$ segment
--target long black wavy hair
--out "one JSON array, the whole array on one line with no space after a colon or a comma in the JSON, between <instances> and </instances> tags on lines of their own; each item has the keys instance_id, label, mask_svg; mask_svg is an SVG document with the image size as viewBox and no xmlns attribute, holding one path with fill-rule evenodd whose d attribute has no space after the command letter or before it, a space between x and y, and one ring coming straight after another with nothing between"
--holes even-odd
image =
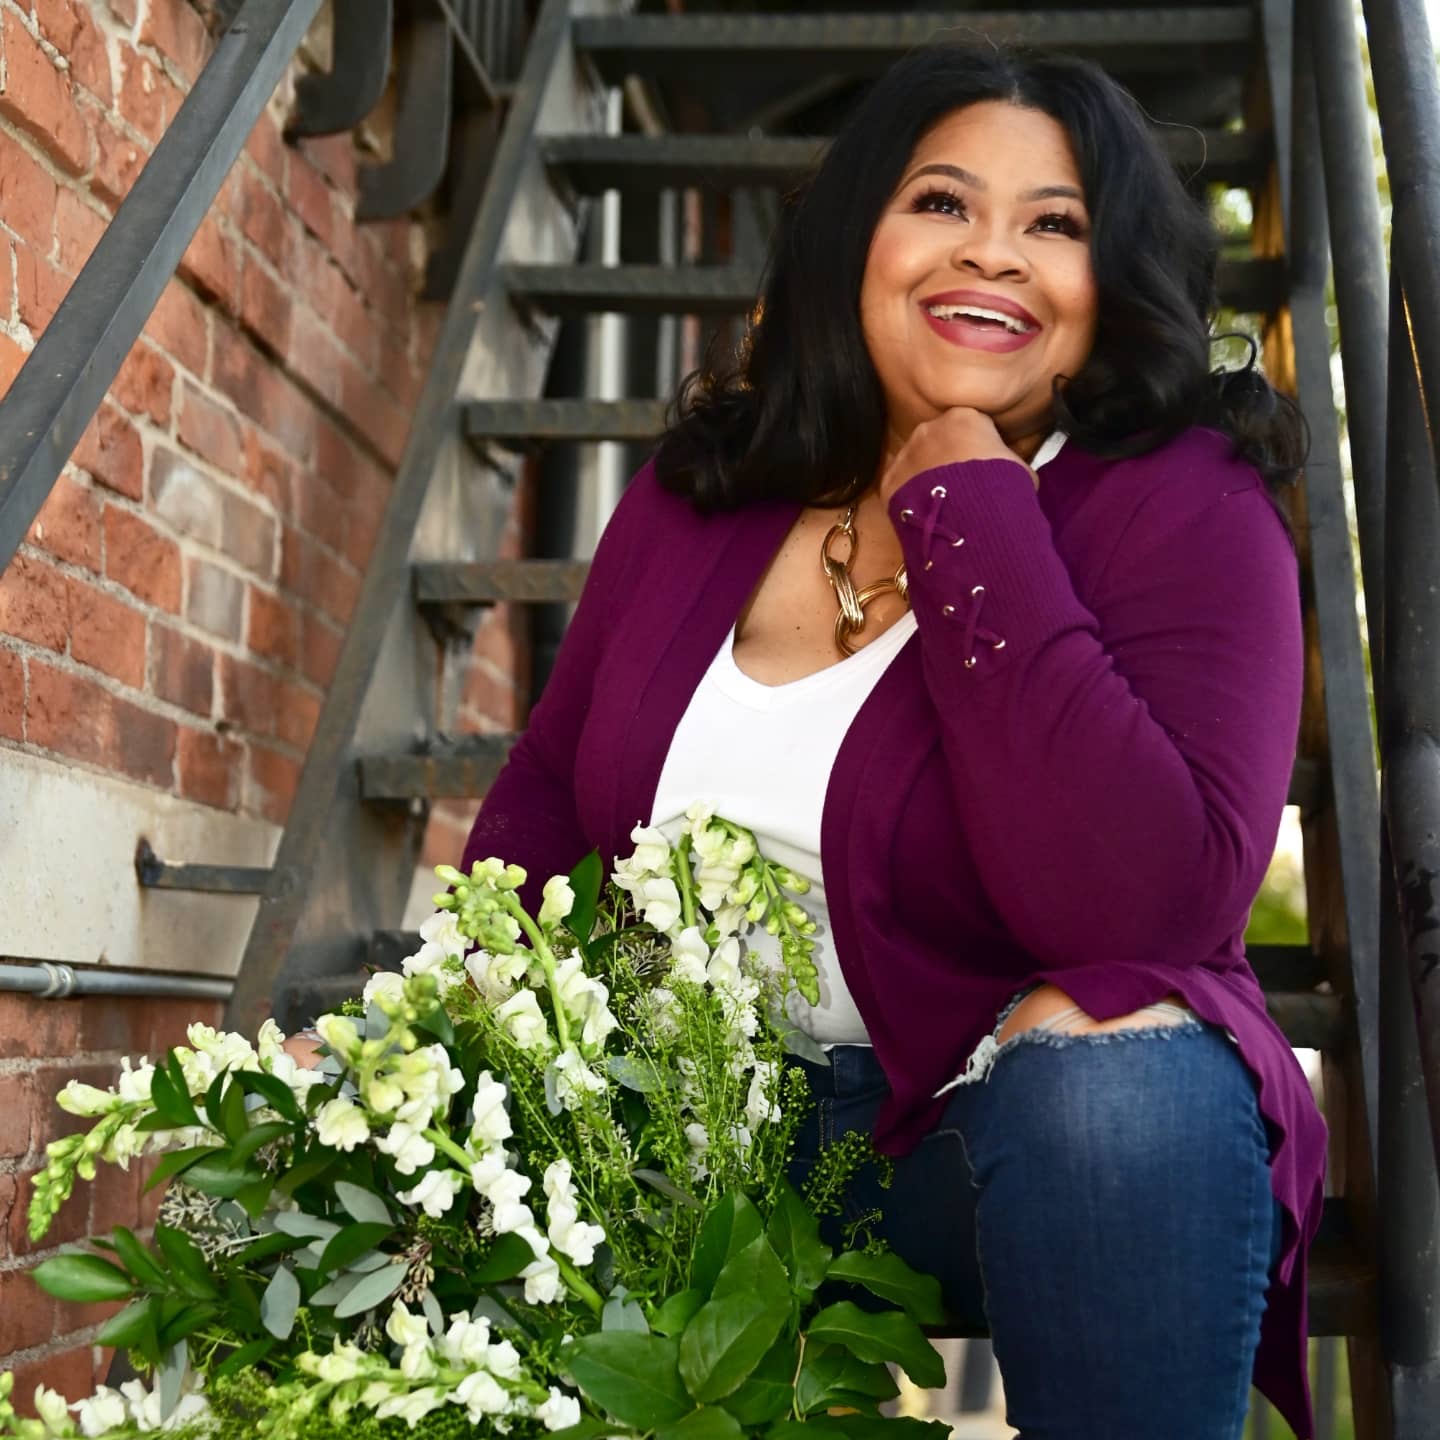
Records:
<instances>
[{"instance_id":1,"label":"long black wavy hair","mask_svg":"<svg viewBox=\"0 0 1440 1440\"><path fill-rule=\"evenodd\" d=\"M871 237L919 141L945 116L976 101L998 100L1045 112L1064 128L1073 147L1089 210L1099 318L1093 352L1076 375L1053 382L1054 423L1088 451L1113 458L1145 453L1196 423L1222 431L1264 478L1271 492L1296 478L1307 446L1304 421L1293 401L1274 389L1256 367L1254 345L1243 369L1210 369L1210 322L1219 239L1204 206L1186 192L1135 99L1092 62L1009 47L944 44L920 48L886 72L861 100L814 173L787 197L772 243L760 305L739 353L687 377L655 456L660 482L707 510L728 509L765 497L847 504L873 482L883 455L886 404L861 331L859 299Z\"/></svg>"}]
</instances>

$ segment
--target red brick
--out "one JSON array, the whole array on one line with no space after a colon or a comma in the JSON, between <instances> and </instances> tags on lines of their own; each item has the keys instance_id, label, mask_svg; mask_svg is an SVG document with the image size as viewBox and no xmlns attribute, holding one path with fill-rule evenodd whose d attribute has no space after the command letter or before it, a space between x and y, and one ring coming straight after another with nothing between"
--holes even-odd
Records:
<instances>
[{"instance_id":1,"label":"red brick","mask_svg":"<svg viewBox=\"0 0 1440 1440\"><path fill-rule=\"evenodd\" d=\"M209 333L209 315L207 309L188 287L173 279L166 287L156 308L147 322L144 333L194 376L201 379L205 378L208 367Z\"/></svg>"},{"instance_id":2,"label":"red brick","mask_svg":"<svg viewBox=\"0 0 1440 1440\"><path fill-rule=\"evenodd\" d=\"M17 242L15 246L17 283L15 291L20 321L29 327L33 336L38 340L65 296L70 283L67 277L47 261L38 258L32 248Z\"/></svg>"},{"instance_id":3,"label":"red brick","mask_svg":"<svg viewBox=\"0 0 1440 1440\"><path fill-rule=\"evenodd\" d=\"M268 111L263 111L246 142L246 152L278 191L283 191L285 178L286 146L276 123Z\"/></svg>"},{"instance_id":4,"label":"red brick","mask_svg":"<svg viewBox=\"0 0 1440 1440\"><path fill-rule=\"evenodd\" d=\"M114 767L130 778L165 789L172 788L177 728L173 722L116 696L112 702L116 732L117 752Z\"/></svg>"},{"instance_id":5,"label":"red brick","mask_svg":"<svg viewBox=\"0 0 1440 1440\"><path fill-rule=\"evenodd\" d=\"M339 190L353 197L357 190L357 158L354 139L350 132L335 135L303 138L298 145L299 152ZM349 223L341 219L341 226Z\"/></svg>"},{"instance_id":6,"label":"red brick","mask_svg":"<svg viewBox=\"0 0 1440 1440\"><path fill-rule=\"evenodd\" d=\"M342 408L342 370L349 362L338 344L328 324L307 307L302 306L294 312L286 358L291 370L317 394L333 406Z\"/></svg>"},{"instance_id":7,"label":"red brick","mask_svg":"<svg viewBox=\"0 0 1440 1440\"><path fill-rule=\"evenodd\" d=\"M119 110L125 120L152 143L158 142L165 132L167 124L167 89L169 83L157 66L130 46L122 42L119 46L121 84L118 99Z\"/></svg>"},{"instance_id":8,"label":"red brick","mask_svg":"<svg viewBox=\"0 0 1440 1440\"><path fill-rule=\"evenodd\" d=\"M335 279L328 296L327 317L336 335L366 370L373 373L383 357L388 361L387 347L380 343L380 324L377 318L364 304L361 298L338 271L333 271ZM390 383L388 368L380 375L383 382Z\"/></svg>"},{"instance_id":9,"label":"red brick","mask_svg":"<svg viewBox=\"0 0 1440 1440\"><path fill-rule=\"evenodd\" d=\"M18 741L24 738L25 679L23 662L18 655L10 651L0 649L0 737Z\"/></svg>"},{"instance_id":10,"label":"red brick","mask_svg":"<svg viewBox=\"0 0 1440 1440\"><path fill-rule=\"evenodd\" d=\"M301 667L308 680L322 688L327 687L333 677L343 639L343 633L320 616L312 613L304 616L302 626L302 656Z\"/></svg>"},{"instance_id":11,"label":"red brick","mask_svg":"<svg viewBox=\"0 0 1440 1440\"><path fill-rule=\"evenodd\" d=\"M187 562L186 617L192 624L222 638L238 641L241 635L244 582L231 571L192 555Z\"/></svg>"},{"instance_id":12,"label":"red brick","mask_svg":"<svg viewBox=\"0 0 1440 1440\"><path fill-rule=\"evenodd\" d=\"M256 429L247 426L245 433L245 478L249 487L268 502L275 511L283 515L291 512L294 467L288 459L267 443Z\"/></svg>"},{"instance_id":13,"label":"red brick","mask_svg":"<svg viewBox=\"0 0 1440 1440\"><path fill-rule=\"evenodd\" d=\"M77 274L89 258L107 225L107 219L92 209L76 191L63 187L58 191L56 217L56 235L59 246L58 260L61 270L70 275Z\"/></svg>"},{"instance_id":14,"label":"red brick","mask_svg":"<svg viewBox=\"0 0 1440 1440\"><path fill-rule=\"evenodd\" d=\"M91 191L110 207L117 207L126 198L148 159L148 149L131 136L120 129L108 115L91 107L87 107L96 144L96 159L91 181Z\"/></svg>"},{"instance_id":15,"label":"red brick","mask_svg":"<svg viewBox=\"0 0 1440 1440\"><path fill-rule=\"evenodd\" d=\"M13 321L14 298L14 290L11 277L9 258L11 246L8 237L0 233L0 325L8 325Z\"/></svg>"},{"instance_id":16,"label":"red brick","mask_svg":"<svg viewBox=\"0 0 1440 1440\"><path fill-rule=\"evenodd\" d=\"M110 70L110 62L105 40L90 10L66 0L56 0L53 9L68 3L78 19L78 32L70 46L56 46L68 59L73 83L89 92L108 108L113 101L113 88ZM37 19L43 9L51 8L47 0L37 0Z\"/></svg>"},{"instance_id":17,"label":"red brick","mask_svg":"<svg viewBox=\"0 0 1440 1440\"><path fill-rule=\"evenodd\" d=\"M136 23L138 10L138 0L108 0L108 6L112 14L125 25L133 28Z\"/></svg>"},{"instance_id":18,"label":"red brick","mask_svg":"<svg viewBox=\"0 0 1440 1440\"><path fill-rule=\"evenodd\" d=\"M12 11L4 14L3 39L5 58L5 77L0 92L0 113L31 137L58 166L71 175L84 174L90 163L90 133L72 98L69 77L58 69Z\"/></svg>"},{"instance_id":19,"label":"red brick","mask_svg":"<svg viewBox=\"0 0 1440 1440\"><path fill-rule=\"evenodd\" d=\"M53 179L10 135L0 132L0 213L7 225L42 254L48 254L52 249L55 226L57 188Z\"/></svg>"},{"instance_id":20,"label":"red brick","mask_svg":"<svg viewBox=\"0 0 1440 1440\"><path fill-rule=\"evenodd\" d=\"M297 213L307 229L328 246L331 242L334 223L330 190L325 180L301 153L291 152L288 177L288 198L290 206Z\"/></svg>"},{"instance_id":21,"label":"red brick","mask_svg":"<svg viewBox=\"0 0 1440 1440\"><path fill-rule=\"evenodd\" d=\"M267 580L273 579L276 573L275 543L276 539L276 521L257 506L233 492L226 491L223 496L223 515L221 547L227 555L249 570Z\"/></svg>"},{"instance_id":22,"label":"red brick","mask_svg":"<svg viewBox=\"0 0 1440 1440\"><path fill-rule=\"evenodd\" d=\"M22 1271L0 1272L0 1355L37 1346L50 1340L54 1332L55 1301L38 1287L30 1274Z\"/></svg>"},{"instance_id":23,"label":"red brick","mask_svg":"<svg viewBox=\"0 0 1440 1440\"><path fill-rule=\"evenodd\" d=\"M0 399L4 396L27 358L27 354L8 336L0 334ZM4 258L4 247L0 245L0 258Z\"/></svg>"},{"instance_id":24,"label":"red brick","mask_svg":"<svg viewBox=\"0 0 1440 1440\"><path fill-rule=\"evenodd\" d=\"M381 335L378 345L378 361L375 367L380 382L390 393L402 408L412 413L418 404L425 376L413 363L406 345L394 343Z\"/></svg>"},{"instance_id":25,"label":"red brick","mask_svg":"<svg viewBox=\"0 0 1440 1440\"><path fill-rule=\"evenodd\" d=\"M382 243L366 228L356 228L356 248L358 256L357 287L393 328L401 331L409 326L411 312L411 290L407 277L397 273L385 260Z\"/></svg>"},{"instance_id":26,"label":"red brick","mask_svg":"<svg viewBox=\"0 0 1440 1440\"><path fill-rule=\"evenodd\" d=\"M293 223L278 197L258 176L243 173L239 182L240 226L243 234L261 253L276 271L284 275L289 270L295 238Z\"/></svg>"},{"instance_id":27,"label":"red brick","mask_svg":"<svg viewBox=\"0 0 1440 1440\"><path fill-rule=\"evenodd\" d=\"M244 473L244 446L239 422L233 411L219 405L192 385L186 384L183 389L182 403L177 433L182 444L227 473L238 477Z\"/></svg>"},{"instance_id":28,"label":"red brick","mask_svg":"<svg viewBox=\"0 0 1440 1440\"><path fill-rule=\"evenodd\" d=\"M220 713L228 723L252 735L271 736L277 734L280 684L276 677L254 665L223 653L220 658L221 688Z\"/></svg>"},{"instance_id":29,"label":"red brick","mask_svg":"<svg viewBox=\"0 0 1440 1440\"><path fill-rule=\"evenodd\" d=\"M151 0L138 38L142 44L152 44L163 54L173 61L185 77L193 81L200 71L211 48L210 36L201 17L187 0Z\"/></svg>"},{"instance_id":30,"label":"red brick","mask_svg":"<svg viewBox=\"0 0 1440 1440\"><path fill-rule=\"evenodd\" d=\"M71 1001L79 1012L80 1048L90 1052L116 1052L137 1056L146 1053L149 1031L148 998L120 998L104 996L84 996ZM118 1071L117 1066L106 1084L113 1085Z\"/></svg>"},{"instance_id":31,"label":"red brick","mask_svg":"<svg viewBox=\"0 0 1440 1440\"><path fill-rule=\"evenodd\" d=\"M276 731L281 740L301 751L307 749L319 719L320 701L315 695L300 686L281 682L278 688L277 721Z\"/></svg>"},{"instance_id":32,"label":"red brick","mask_svg":"<svg viewBox=\"0 0 1440 1440\"><path fill-rule=\"evenodd\" d=\"M154 656L152 687L157 697L205 717L211 715L213 697L214 653L207 645L167 626L157 623L151 626L152 652Z\"/></svg>"},{"instance_id":33,"label":"red brick","mask_svg":"<svg viewBox=\"0 0 1440 1440\"><path fill-rule=\"evenodd\" d=\"M59 558L97 572L100 565L100 508L98 498L92 490L68 476L62 476L42 506L29 534L31 542Z\"/></svg>"},{"instance_id":34,"label":"red brick","mask_svg":"<svg viewBox=\"0 0 1440 1440\"><path fill-rule=\"evenodd\" d=\"M287 358L292 322L292 305L289 295L253 256L245 264L242 277L240 315L242 323L266 348L283 361Z\"/></svg>"},{"instance_id":35,"label":"red brick","mask_svg":"<svg viewBox=\"0 0 1440 1440\"><path fill-rule=\"evenodd\" d=\"M134 426L112 405L105 403L87 428L74 454L74 463L89 473L96 482L136 501L142 499L144 462L142 442Z\"/></svg>"},{"instance_id":36,"label":"red brick","mask_svg":"<svg viewBox=\"0 0 1440 1440\"><path fill-rule=\"evenodd\" d=\"M73 0L35 0L33 8L40 35L52 44L60 55L68 55L81 32L81 16Z\"/></svg>"},{"instance_id":37,"label":"red brick","mask_svg":"<svg viewBox=\"0 0 1440 1440\"><path fill-rule=\"evenodd\" d=\"M180 551L175 542L161 535L142 519L112 505L107 507L104 514L105 574L141 598L162 609L175 613L179 610L181 588Z\"/></svg>"},{"instance_id":38,"label":"red brick","mask_svg":"<svg viewBox=\"0 0 1440 1440\"><path fill-rule=\"evenodd\" d=\"M86 1398L93 1393L93 1369L89 1346L80 1346L33 1361L15 1370L13 1403L21 1416L34 1418L33 1394L41 1384L64 1395L68 1401L73 1402Z\"/></svg>"},{"instance_id":39,"label":"red brick","mask_svg":"<svg viewBox=\"0 0 1440 1440\"><path fill-rule=\"evenodd\" d=\"M293 760L275 751L253 745L249 746L249 780L247 796L248 805L274 824L283 825L288 815L299 777L299 765Z\"/></svg>"},{"instance_id":40,"label":"red brick","mask_svg":"<svg viewBox=\"0 0 1440 1440\"><path fill-rule=\"evenodd\" d=\"M203 221L180 263L180 274L197 288L203 296L210 298L232 314L237 309L239 290L239 257L236 245L224 232L215 216L211 215Z\"/></svg>"},{"instance_id":41,"label":"red brick","mask_svg":"<svg viewBox=\"0 0 1440 1440\"><path fill-rule=\"evenodd\" d=\"M178 790L181 797L231 812L238 806L244 753L241 745L215 733L185 727L179 731L178 765Z\"/></svg>"},{"instance_id":42,"label":"red brick","mask_svg":"<svg viewBox=\"0 0 1440 1440\"><path fill-rule=\"evenodd\" d=\"M0 576L0 632L58 652L64 652L67 636L67 615L64 577L56 570L40 561L22 554L16 556L10 565Z\"/></svg>"},{"instance_id":43,"label":"red brick","mask_svg":"<svg viewBox=\"0 0 1440 1440\"><path fill-rule=\"evenodd\" d=\"M6 1059L69 1056L79 1048L81 1016L78 1005L74 1001L40 1000L15 992L0 992L0 1034L6 1037Z\"/></svg>"},{"instance_id":44,"label":"red brick","mask_svg":"<svg viewBox=\"0 0 1440 1440\"><path fill-rule=\"evenodd\" d=\"M297 520L301 528L336 552L343 552L346 543L348 510L346 503L320 477L314 476L297 488Z\"/></svg>"},{"instance_id":45,"label":"red brick","mask_svg":"<svg viewBox=\"0 0 1440 1440\"><path fill-rule=\"evenodd\" d=\"M277 371L273 361L261 354L248 340L225 325L215 326L212 377L214 385L234 402L238 410L275 438L290 455L303 459L309 456L315 435L316 415L315 405Z\"/></svg>"},{"instance_id":46,"label":"red brick","mask_svg":"<svg viewBox=\"0 0 1440 1440\"><path fill-rule=\"evenodd\" d=\"M348 622L359 592L359 580L345 564L296 530L286 527L283 534L281 582L283 586L343 625Z\"/></svg>"},{"instance_id":47,"label":"red brick","mask_svg":"<svg viewBox=\"0 0 1440 1440\"><path fill-rule=\"evenodd\" d=\"M299 660L301 621L300 612L282 598L250 585L248 620L245 643L247 649L288 669L297 669Z\"/></svg>"},{"instance_id":48,"label":"red brick","mask_svg":"<svg viewBox=\"0 0 1440 1440\"><path fill-rule=\"evenodd\" d=\"M175 374L173 366L150 345L141 339L132 347L111 388L111 395L124 409L137 416L147 416L160 426L169 427Z\"/></svg>"},{"instance_id":49,"label":"red brick","mask_svg":"<svg viewBox=\"0 0 1440 1440\"><path fill-rule=\"evenodd\" d=\"M34 1110L33 1077L26 1072L0 1076L0 1159L22 1159L31 1152L31 1121ZM4 1344L4 1320L5 1304L0 1300L0 1353L22 1346ZM0 1287L4 1277L0 1276Z\"/></svg>"},{"instance_id":50,"label":"red brick","mask_svg":"<svg viewBox=\"0 0 1440 1440\"><path fill-rule=\"evenodd\" d=\"M347 361L342 364L340 408L350 417L387 463L397 469L403 456L412 416L398 405L383 387L375 383L352 362Z\"/></svg>"},{"instance_id":51,"label":"red brick","mask_svg":"<svg viewBox=\"0 0 1440 1440\"><path fill-rule=\"evenodd\" d=\"M97 1177L91 1188L90 1200L91 1208L90 1231L92 1235L106 1235L121 1223L132 1229L147 1228L142 1224L143 1206L141 1196L143 1177L139 1166L133 1162L128 1172L112 1166L102 1166L97 1169ZM63 1317L82 1324L94 1322L85 1318L87 1308L62 1306L57 1307Z\"/></svg>"},{"instance_id":52,"label":"red brick","mask_svg":"<svg viewBox=\"0 0 1440 1440\"><path fill-rule=\"evenodd\" d=\"M74 578L67 578L72 657L81 663L99 669L132 688L144 688L146 663L146 621L142 614L124 602Z\"/></svg>"}]
</instances>

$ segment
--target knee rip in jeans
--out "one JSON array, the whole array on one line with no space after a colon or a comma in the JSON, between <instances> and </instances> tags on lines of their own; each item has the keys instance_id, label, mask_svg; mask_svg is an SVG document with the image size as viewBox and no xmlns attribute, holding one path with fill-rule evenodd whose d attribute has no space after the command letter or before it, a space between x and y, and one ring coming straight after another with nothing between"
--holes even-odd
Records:
<instances>
[{"instance_id":1,"label":"knee rip in jeans","mask_svg":"<svg viewBox=\"0 0 1440 1440\"><path fill-rule=\"evenodd\" d=\"M1166 1002L1145 1006L1126 1017L1123 1026L1101 1030L1086 1029L1096 1023L1081 1007L1072 1004L1029 1027L1017 1031L1001 1042L999 1036L1013 1012L1034 990L1019 992L1000 1013L992 1033L982 1039L970 1056L963 1072L935 1093L937 1097L957 1087L987 1080L1000 1057L1025 1044L1061 1049L1079 1045L1099 1045L1138 1039L1167 1039L1203 1028L1202 1023L1189 1008Z\"/></svg>"}]
</instances>

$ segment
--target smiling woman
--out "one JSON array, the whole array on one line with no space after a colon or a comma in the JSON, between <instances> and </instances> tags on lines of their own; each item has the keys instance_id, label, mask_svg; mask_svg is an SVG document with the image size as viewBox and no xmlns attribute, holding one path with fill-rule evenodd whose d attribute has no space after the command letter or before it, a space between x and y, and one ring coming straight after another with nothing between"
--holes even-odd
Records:
<instances>
[{"instance_id":1,"label":"smiling woman","mask_svg":"<svg viewBox=\"0 0 1440 1440\"><path fill-rule=\"evenodd\" d=\"M463 863L502 853L535 874L562 873L592 847L620 855L638 819L672 838L697 800L742 823L786 869L809 880L819 999L795 1004L817 1107L797 1148L801 1173L840 1135L866 1132L896 1163L889 1189L857 1183L844 1197L846 1221L871 1221L898 1254L938 1276L955 1322L989 1325L1020 1434L1057 1440L1152 1433L1155 1395L1165 1395L1170 1440L1237 1440L1252 1374L1302 1438L1311 1434L1305 1371L1305 1255L1320 1215L1324 1133L1309 1087L1244 958L1244 925L1274 847L1294 754L1303 671L1296 554L1271 489L1294 477L1302 457L1300 415L1254 368L1211 372L1209 320L1218 242L1131 98L1092 64L996 48L919 50L879 80L781 215L756 323L739 355L688 380L673 425L611 519L547 689L476 821Z\"/></svg>"}]
</instances>

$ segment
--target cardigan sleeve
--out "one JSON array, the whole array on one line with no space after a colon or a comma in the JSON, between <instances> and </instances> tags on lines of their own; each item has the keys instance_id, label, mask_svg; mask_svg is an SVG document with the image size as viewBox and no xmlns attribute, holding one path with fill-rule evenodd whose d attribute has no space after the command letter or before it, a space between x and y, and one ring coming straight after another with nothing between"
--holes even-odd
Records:
<instances>
[{"instance_id":1,"label":"cardigan sleeve","mask_svg":"<svg viewBox=\"0 0 1440 1440\"><path fill-rule=\"evenodd\" d=\"M653 484L648 464L629 486L599 540L576 611L566 629L549 680L530 713L528 723L486 795L467 840L461 868L467 872L473 862L493 855L525 868L530 876L521 896L532 906L539 903L540 888L551 875L568 873L588 849L576 808L574 757L604 654L608 629L606 619L624 585L633 548L629 541L646 488Z\"/></svg>"},{"instance_id":2,"label":"cardigan sleeve","mask_svg":"<svg viewBox=\"0 0 1440 1440\"><path fill-rule=\"evenodd\" d=\"M1092 964L1199 964L1242 929L1272 854L1293 761L1302 681L1302 636L1295 552L1253 468L1232 463L1184 514L1164 485L1128 517L1101 578L1083 604L1057 547L1028 471L1015 462L986 460L946 465L911 478L892 498L918 624L925 683L937 711L955 805L986 891L1018 942L1049 970Z\"/></svg>"}]
</instances>

